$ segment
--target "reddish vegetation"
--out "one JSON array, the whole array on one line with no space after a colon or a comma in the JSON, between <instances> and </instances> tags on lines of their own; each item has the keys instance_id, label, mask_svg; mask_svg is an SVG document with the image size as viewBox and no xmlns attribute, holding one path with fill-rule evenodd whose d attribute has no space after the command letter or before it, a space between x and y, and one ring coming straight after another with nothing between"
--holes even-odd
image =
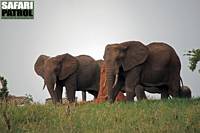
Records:
<instances>
[{"instance_id":1,"label":"reddish vegetation","mask_svg":"<svg viewBox=\"0 0 200 133\"><path fill-rule=\"evenodd\" d=\"M94 101L97 103L101 103L106 101L108 96L107 91L107 89L105 85L105 66L103 62L101 66L100 82L100 88L97 99ZM120 101L125 100L125 97L123 93L121 92L120 91L116 98L117 101Z\"/></svg>"}]
</instances>

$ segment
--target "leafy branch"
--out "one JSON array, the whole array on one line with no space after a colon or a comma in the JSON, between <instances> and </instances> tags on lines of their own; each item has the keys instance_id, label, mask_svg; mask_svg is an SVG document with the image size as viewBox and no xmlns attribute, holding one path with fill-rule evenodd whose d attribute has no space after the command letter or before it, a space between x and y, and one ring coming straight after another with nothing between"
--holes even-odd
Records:
<instances>
[{"instance_id":1,"label":"leafy branch","mask_svg":"<svg viewBox=\"0 0 200 133\"><path fill-rule=\"evenodd\" d=\"M197 64L200 60L200 49L191 49L193 50L189 50L186 54L183 54L189 57L189 69L193 71L196 69ZM198 70L199 72L200 74L200 69Z\"/></svg>"}]
</instances>

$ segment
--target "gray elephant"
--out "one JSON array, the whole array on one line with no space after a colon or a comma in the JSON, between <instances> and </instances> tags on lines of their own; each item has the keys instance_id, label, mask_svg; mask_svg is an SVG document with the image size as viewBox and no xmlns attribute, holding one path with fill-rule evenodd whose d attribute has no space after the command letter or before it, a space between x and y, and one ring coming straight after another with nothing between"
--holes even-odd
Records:
<instances>
[{"instance_id":1,"label":"gray elephant","mask_svg":"<svg viewBox=\"0 0 200 133\"><path fill-rule=\"evenodd\" d=\"M192 93L190 87L186 86L182 86L180 93L180 97L183 98L191 98L192 97Z\"/></svg>"},{"instance_id":2,"label":"gray elephant","mask_svg":"<svg viewBox=\"0 0 200 133\"><path fill-rule=\"evenodd\" d=\"M82 91L85 93L86 91L93 95L95 97L97 97L98 93L99 85L99 78L100 70L99 66L95 60L91 57L86 55L82 55L75 57L67 53L65 54L59 55L54 57L50 57L45 55L40 55L37 60L34 66L34 69L36 73L44 79L44 86L46 85L54 103L58 102L62 102L62 95L64 85L66 88L66 92L67 98L70 102L74 102L75 98L75 91Z\"/></svg>"},{"instance_id":3,"label":"gray elephant","mask_svg":"<svg viewBox=\"0 0 200 133\"><path fill-rule=\"evenodd\" d=\"M144 97L146 100L147 98L145 94L144 91L146 91L150 93L156 93L161 94L161 99L166 99L170 97L170 95L169 95L167 86L155 87L148 87L144 86L146 87L141 87L141 88L136 90L138 91L137 94L141 96L139 97ZM187 86L181 86L180 90L179 91L180 98L191 98L191 89Z\"/></svg>"},{"instance_id":4,"label":"gray elephant","mask_svg":"<svg viewBox=\"0 0 200 133\"><path fill-rule=\"evenodd\" d=\"M180 73L181 65L180 60L175 51L172 47L167 44L163 43L152 43L146 46L138 41L130 41L117 44L111 44L106 46L104 54L104 58L106 70L106 85L108 89L108 99L111 103L115 101L116 96L121 89L121 88L125 88L126 96L128 101L134 101L134 97L137 96L137 99L140 100L145 98L144 95L139 95L142 93L137 93L144 87L154 87L167 86L169 95L173 97L180 97L180 88L181 90L180 81L181 80Z\"/></svg>"}]
</instances>

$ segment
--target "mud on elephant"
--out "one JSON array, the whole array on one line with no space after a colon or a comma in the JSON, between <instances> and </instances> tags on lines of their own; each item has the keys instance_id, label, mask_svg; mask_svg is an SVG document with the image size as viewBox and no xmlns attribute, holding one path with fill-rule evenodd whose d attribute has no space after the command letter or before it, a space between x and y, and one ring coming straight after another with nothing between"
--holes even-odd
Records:
<instances>
[{"instance_id":1,"label":"mud on elephant","mask_svg":"<svg viewBox=\"0 0 200 133\"><path fill-rule=\"evenodd\" d=\"M180 97L180 88L181 90L180 81L181 78L180 75L181 64L178 56L173 48L167 44L158 42L152 43L146 46L138 41L130 41L117 44L111 44L106 46L104 54L104 59L106 67L106 85L108 88L108 99L111 103L115 101L116 96L121 89L121 88L125 88L124 91L126 92L127 100L129 101L133 101L136 95L138 100L146 98L138 92L145 87L152 87L165 86L169 87L168 92L172 97Z\"/></svg>"},{"instance_id":2,"label":"mud on elephant","mask_svg":"<svg viewBox=\"0 0 200 133\"><path fill-rule=\"evenodd\" d=\"M84 97L86 91L93 95L95 97L97 97L98 93L99 85L99 73L100 69L98 63L91 57L86 55L82 55L75 57L67 53L65 54L59 55L54 57L50 57L45 55L40 55L37 60L34 66L34 69L36 73L44 79L44 83L47 87L50 94L52 98L54 103L57 102L62 102L62 95L64 85L66 88L66 92L67 98L70 102L74 102L75 98L75 91L83 91L83 95Z\"/></svg>"}]
</instances>

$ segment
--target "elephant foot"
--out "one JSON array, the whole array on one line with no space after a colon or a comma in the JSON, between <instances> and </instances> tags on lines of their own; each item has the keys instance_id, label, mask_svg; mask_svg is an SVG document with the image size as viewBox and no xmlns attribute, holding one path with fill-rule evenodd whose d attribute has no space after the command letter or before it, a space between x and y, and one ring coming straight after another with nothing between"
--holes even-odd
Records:
<instances>
[{"instance_id":1,"label":"elephant foot","mask_svg":"<svg viewBox=\"0 0 200 133\"><path fill-rule=\"evenodd\" d=\"M134 102L135 93L133 92L126 92L126 101L129 102Z\"/></svg>"},{"instance_id":2,"label":"elephant foot","mask_svg":"<svg viewBox=\"0 0 200 133\"><path fill-rule=\"evenodd\" d=\"M110 98L108 97L107 101L111 104L113 104L115 100L113 99L115 98Z\"/></svg>"},{"instance_id":3,"label":"elephant foot","mask_svg":"<svg viewBox=\"0 0 200 133\"><path fill-rule=\"evenodd\" d=\"M163 91L161 94L161 99L168 99L169 97L168 91Z\"/></svg>"},{"instance_id":4,"label":"elephant foot","mask_svg":"<svg viewBox=\"0 0 200 133\"><path fill-rule=\"evenodd\" d=\"M137 100L140 100L147 99L144 88L142 85L137 85L135 89L136 95L137 96Z\"/></svg>"}]
</instances>

